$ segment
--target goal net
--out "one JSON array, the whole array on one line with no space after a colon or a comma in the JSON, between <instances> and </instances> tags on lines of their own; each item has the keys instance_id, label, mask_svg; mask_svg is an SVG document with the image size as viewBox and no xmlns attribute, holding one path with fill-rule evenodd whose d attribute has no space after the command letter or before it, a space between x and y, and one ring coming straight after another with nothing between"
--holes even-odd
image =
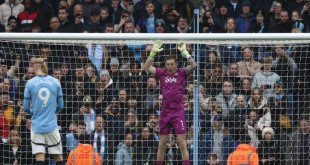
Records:
<instances>
[{"instance_id":1,"label":"goal net","mask_svg":"<svg viewBox=\"0 0 310 165\"><path fill-rule=\"evenodd\" d=\"M309 44L309 35L302 34L282 35L273 34L265 35L240 34L236 35L218 34L179 34L175 35L107 34L5 34L1 37L0 48L1 61L0 78L0 134L2 141L0 145L0 163L14 164L14 160L21 164L34 164L35 160L31 146L31 115L23 111L23 105L25 85L27 81L35 76L34 62L37 57L47 58L48 74L58 79L61 83L65 107L58 115L58 125L61 135L64 161L66 161L70 152L81 143L80 134L88 134L91 138L91 143L100 156L103 163L109 165L126 163L141 164L155 164L159 145L159 123L161 115L163 96L159 79L145 70L144 65L152 49L154 41L158 39L163 40L163 51L156 55L152 65L157 68L165 69L165 58L171 55L175 56L178 70L190 64L182 56L177 47L178 43L185 42L188 51L198 64L196 70L188 75L184 88L183 100L186 123L186 146L191 164L208 164L216 159L223 164L227 164L229 154L242 149L239 144L248 144L256 148L260 161L271 161L277 164L308 164L309 158L309 80L310 71ZM165 164L182 164L182 154L175 130L171 129L167 142L163 151ZM46 162L54 163L47 151ZM173 126L172 118L166 126Z\"/></svg>"}]
</instances>

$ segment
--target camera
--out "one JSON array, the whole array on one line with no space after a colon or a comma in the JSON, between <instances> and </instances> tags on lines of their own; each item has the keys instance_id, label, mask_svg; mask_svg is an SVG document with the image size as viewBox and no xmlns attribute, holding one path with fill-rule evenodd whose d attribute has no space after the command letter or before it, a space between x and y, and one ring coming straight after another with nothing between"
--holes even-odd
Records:
<instances>
[{"instance_id":1,"label":"camera","mask_svg":"<svg viewBox=\"0 0 310 165\"><path fill-rule=\"evenodd\" d=\"M128 16L126 15L122 15L122 19L126 18Z\"/></svg>"}]
</instances>

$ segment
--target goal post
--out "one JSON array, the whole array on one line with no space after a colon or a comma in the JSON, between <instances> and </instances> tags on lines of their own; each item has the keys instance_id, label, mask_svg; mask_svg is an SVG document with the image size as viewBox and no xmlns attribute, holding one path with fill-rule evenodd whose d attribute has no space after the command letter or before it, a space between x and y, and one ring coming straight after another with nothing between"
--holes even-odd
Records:
<instances>
[{"instance_id":1,"label":"goal post","mask_svg":"<svg viewBox=\"0 0 310 165\"><path fill-rule=\"evenodd\" d=\"M156 101L160 92L152 97L152 102L143 96L149 94L147 81L150 76L137 80L142 72L137 70L142 66L155 40L162 40L165 45L164 53L160 54L153 65L164 68L164 58L168 55L176 53L181 57L175 44L183 42L191 46L190 53L197 63L197 68L186 85L186 93L188 107L186 114L192 119L187 124L189 133L192 122L194 130L192 139L195 142L189 152L194 165L199 164L203 148L198 144L205 139L198 139L206 134L205 129L211 129L215 125L208 126L201 116L210 114L208 107L208 101L216 98L218 108L222 109L215 113L221 113L225 119L224 126L234 127L237 121L229 118L229 113L235 109L229 101L227 106L223 101L219 102L224 79L233 77L229 71L231 64L243 61L244 48L249 47L254 59L262 65L264 57L272 57L271 69L280 77L281 87L288 91L287 112L282 114L271 108L271 112L289 117L292 130L297 130L299 117L307 111L299 112L299 108L308 109L310 99L306 100L308 93L294 94L296 79L300 79L308 83L310 76L307 64L301 63L310 58L309 46L310 49L310 33L291 33L287 34L271 33L223 34L213 34L209 33L203 34L163 34L111 33L107 34L95 33L12 33L1 33L0 38L0 52L4 61L11 57L8 69L12 71L11 65L22 66L21 70L9 74L13 76L12 80L22 85L22 77L27 74L28 64L31 60L27 57L41 57L39 45L50 45L51 56L56 55L58 60L50 61L50 66L54 66L61 70L62 64L70 65L68 73L73 77L79 73L74 73L82 63L86 76L91 62L96 80L90 80L92 84L85 82L83 89L84 95L91 95L94 105L101 108L105 110L108 104L113 102L115 97L120 100L121 96L118 90L111 91L105 98L98 99L96 86L104 73L102 70L106 70L110 73L109 77L117 80L118 85L113 87L121 90L130 87L127 91L127 97L133 97L129 94L139 95L139 107L134 110L144 114L136 114L142 123L148 123L148 115L146 109L153 109L154 104L161 104ZM238 89L234 86L233 91L236 96L232 99L236 100L238 94L248 96L247 105L250 103L251 93L243 93L242 82L246 77L250 77L251 83L260 89L262 84L267 106L272 100L274 84L279 80L265 84L261 82L252 82L255 80L260 81L260 77L255 78L255 74L261 71L259 67L256 73L246 71L241 73L238 69L239 81L233 82L239 84ZM79 86L75 89L78 78L67 79L63 88L67 91L68 97L65 104L72 110L66 110L65 119L75 111L80 102L86 101L78 95ZM284 64L277 60L280 48L291 63ZM14 101L15 106L18 106L18 101L22 95L21 85L16 91L16 100L12 100L15 96L10 96L10 100ZM284 131L284 126L279 122L274 131L280 133L292 133ZM177 57L178 68L185 67L187 63L184 59ZM112 66L117 65L122 75L112 75ZM86 53L87 64L81 62L80 53ZM74 119L70 117L62 127L68 127ZM138 68L131 68L130 60L140 65ZM218 61L214 62L210 60L212 52L216 52L215 57ZM20 56L22 65L16 63L16 56ZM30 47L20 46L22 42L30 45ZM279 136L281 143L285 141L284 136ZM136 132L136 136L142 135L142 131ZM219 160L226 162L222 154ZM15 128L15 123L10 123L11 128ZM140 84L135 86L127 81ZM122 63L125 58L126 53L127 63ZM232 138L239 133L233 132ZM192 92L189 83L194 86ZM131 108L126 105L126 112ZM52 68L51 73L57 76ZM139 75L132 76L136 71ZM310 88L306 84L303 88ZM103 99L107 103L100 103ZM232 101L236 107L237 102ZM158 110L160 110L160 106L156 105ZM123 49L125 44L127 50ZM114 146L115 151L118 146ZM130 73L131 69L135 72ZM261 123L260 127L265 126ZM263 115L266 119L268 116ZM62 128L68 130L70 128Z\"/></svg>"}]
</instances>

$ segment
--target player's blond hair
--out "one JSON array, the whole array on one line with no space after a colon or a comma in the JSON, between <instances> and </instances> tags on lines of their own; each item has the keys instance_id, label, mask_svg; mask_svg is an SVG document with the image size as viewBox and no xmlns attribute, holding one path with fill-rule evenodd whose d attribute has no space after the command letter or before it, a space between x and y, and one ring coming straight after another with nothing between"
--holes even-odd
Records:
<instances>
[{"instance_id":1,"label":"player's blond hair","mask_svg":"<svg viewBox=\"0 0 310 165\"><path fill-rule=\"evenodd\" d=\"M35 63L35 65L39 67L42 71L42 72L47 74L48 72L48 70L46 62L46 58L36 58Z\"/></svg>"}]
</instances>

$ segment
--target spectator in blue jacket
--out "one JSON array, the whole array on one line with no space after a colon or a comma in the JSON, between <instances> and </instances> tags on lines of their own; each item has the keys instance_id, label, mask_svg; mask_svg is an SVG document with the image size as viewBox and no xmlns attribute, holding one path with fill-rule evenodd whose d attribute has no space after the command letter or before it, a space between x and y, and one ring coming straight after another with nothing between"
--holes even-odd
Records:
<instances>
[{"instance_id":1,"label":"spectator in blue jacket","mask_svg":"<svg viewBox=\"0 0 310 165\"><path fill-rule=\"evenodd\" d=\"M251 23L251 21L255 19L255 17L251 12L250 7L251 9L251 5L250 1L247 1L247 0L242 3L242 13L236 20L238 26L238 30L242 33L246 33Z\"/></svg>"},{"instance_id":2,"label":"spectator in blue jacket","mask_svg":"<svg viewBox=\"0 0 310 165\"><path fill-rule=\"evenodd\" d=\"M223 123L223 119L222 115L218 114L216 115L210 120L212 121L213 120L214 121L213 128L208 131L205 135L203 141L202 139L200 154L200 161L201 161L200 165L204 165L206 164L207 156L208 155L212 153L217 154L220 161L224 164L226 164L226 161L230 153L234 151L234 143L232 135L229 132L228 128L225 128Z\"/></svg>"}]
</instances>

